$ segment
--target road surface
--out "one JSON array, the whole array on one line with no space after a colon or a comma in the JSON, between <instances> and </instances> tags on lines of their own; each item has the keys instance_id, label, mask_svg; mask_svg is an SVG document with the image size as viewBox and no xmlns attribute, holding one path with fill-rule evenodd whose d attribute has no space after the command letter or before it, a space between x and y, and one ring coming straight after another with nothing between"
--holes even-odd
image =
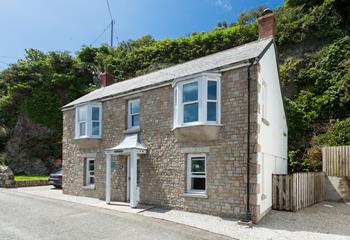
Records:
<instances>
[{"instance_id":1,"label":"road surface","mask_svg":"<svg viewBox=\"0 0 350 240\"><path fill-rule=\"evenodd\" d=\"M209 240L214 239L230 239L230 238L183 225L133 214L119 212L57 200L45 198L15 191L8 189L0 189L0 240L41 240L48 239L53 240L57 239L61 240L116 239L130 240L147 239L158 240L172 239L176 240L183 239L205 239Z\"/></svg>"}]
</instances>

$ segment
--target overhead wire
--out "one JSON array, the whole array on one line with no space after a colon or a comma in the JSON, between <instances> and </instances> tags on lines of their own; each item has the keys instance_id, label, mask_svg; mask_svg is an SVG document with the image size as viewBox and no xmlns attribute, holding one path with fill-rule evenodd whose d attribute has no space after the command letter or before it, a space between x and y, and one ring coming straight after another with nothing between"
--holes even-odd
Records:
<instances>
[{"instance_id":1,"label":"overhead wire","mask_svg":"<svg viewBox=\"0 0 350 240\"><path fill-rule=\"evenodd\" d=\"M112 22L114 18L113 18L110 7L109 2L110 1L106 0L108 11Z\"/></svg>"},{"instance_id":2,"label":"overhead wire","mask_svg":"<svg viewBox=\"0 0 350 240\"><path fill-rule=\"evenodd\" d=\"M104 33L108 30L111 24L110 22L102 32L99 36L98 34L98 37L89 45L93 45L96 41L102 37Z\"/></svg>"},{"instance_id":3,"label":"overhead wire","mask_svg":"<svg viewBox=\"0 0 350 240\"><path fill-rule=\"evenodd\" d=\"M109 15L111 19L111 21L105 28L96 38L90 45L90 46L97 42L104 34L109 28L110 27L114 28L113 27L113 23L114 25L115 19L113 17L111 10L110 5L108 0L106 0L107 7ZM113 33L113 29L111 32ZM110 37L113 38L113 36Z\"/></svg>"}]
</instances>

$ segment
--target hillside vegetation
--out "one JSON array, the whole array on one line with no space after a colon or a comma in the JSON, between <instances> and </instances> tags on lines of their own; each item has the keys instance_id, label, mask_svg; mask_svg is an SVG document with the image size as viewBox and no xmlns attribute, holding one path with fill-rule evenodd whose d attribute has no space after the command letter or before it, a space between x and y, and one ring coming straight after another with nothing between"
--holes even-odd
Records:
<instances>
[{"instance_id":1,"label":"hillside vegetation","mask_svg":"<svg viewBox=\"0 0 350 240\"><path fill-rule=\"evenodd\" d=\"M149 36L144 36L139 39L122 42L115 49L105 45L98 47L84 47L74 56L66 52L52 52L46 53L33 49L26 49L26 56L0 73L0 161L5 162L18 174L44 174L52 170L55 159L61 158L62 114L59 107L97 88L97 75L105 66L116 76L116 80L120 81L152 71L240 45L258 39L256 19L262 8L261 7L242 13L238 21L233 23L220 23L216 29L207 33L194 33L189 36L176 39L156 40ZM319 170L321 162L320 147L327 145L335 145L350 144L350 38L349 34L350 18L350 2L345 0L289 0L284 5L275 10L278 26L276 41L279 50L280 72L289 129L289 163L291 171L300 171Z\"/></svg>"}]
</instances>

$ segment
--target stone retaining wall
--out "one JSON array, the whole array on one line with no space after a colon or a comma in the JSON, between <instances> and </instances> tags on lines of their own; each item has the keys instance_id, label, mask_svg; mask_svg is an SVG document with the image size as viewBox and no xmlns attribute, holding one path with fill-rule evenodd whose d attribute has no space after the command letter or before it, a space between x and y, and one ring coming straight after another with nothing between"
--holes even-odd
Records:
<instances>
[{"instance_id":1,"label":"stone retaining wall","mask_svg":"<svg viewBox=\"0 0 350 240\"><path fill-rule=\"evenodd\" d=\"M15 187L25 187L42 186L49 185L48 180L26 180L22 181L16 181L15 183Z\"/></svg>"}]
</instances>

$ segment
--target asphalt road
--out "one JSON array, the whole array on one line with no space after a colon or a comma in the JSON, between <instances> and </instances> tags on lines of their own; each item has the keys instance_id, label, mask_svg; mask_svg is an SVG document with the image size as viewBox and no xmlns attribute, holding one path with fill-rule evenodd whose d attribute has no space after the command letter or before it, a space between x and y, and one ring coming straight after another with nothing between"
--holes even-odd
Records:
<instances>
[{"instance_id":1,"label":"asphalt road","mask_svg":"<svg viewBox=\"0 0 350 240\"><path fill-rule=\"evenodd\" d=\"M127 240L150 239L154 240L161 239L195 239L229 239L229 238L202 230L162 220L150 218L138 215L108 210L72 203L56 200L43 198L23 193L16 192L9 189L0 189L0 239L3 240L37 240L48 239L53 240L57 239L61 240L96 239L123 239Z\"/></svg>"}]
</instances>

